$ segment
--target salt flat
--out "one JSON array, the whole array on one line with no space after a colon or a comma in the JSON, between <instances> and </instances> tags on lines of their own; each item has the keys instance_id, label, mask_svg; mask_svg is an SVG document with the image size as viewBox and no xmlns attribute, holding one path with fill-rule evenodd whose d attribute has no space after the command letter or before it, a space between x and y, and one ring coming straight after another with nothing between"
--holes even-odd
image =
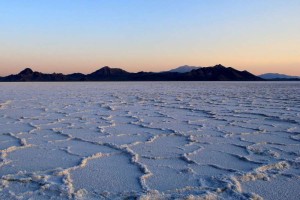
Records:
<instances>
[{"instance_id":1,"label":"salt flat","mask_svg":"<svg viewBox=\"0 0 300 200\"><path fill-rule=\"evenodd\" d=\"M294 82L107 82L88 83L0 83L0 199L170 199L299 199L300 183L300 83Z\"/></svg>"}]
</instances>

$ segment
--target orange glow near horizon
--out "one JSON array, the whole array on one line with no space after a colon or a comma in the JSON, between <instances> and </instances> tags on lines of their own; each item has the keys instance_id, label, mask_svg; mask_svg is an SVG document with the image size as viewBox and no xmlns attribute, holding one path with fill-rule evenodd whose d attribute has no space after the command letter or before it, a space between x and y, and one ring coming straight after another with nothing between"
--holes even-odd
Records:
<instances>
[{"instance_id":1,"label":"orange glow near horizon","mask_svg":"<svg viewBox=\"0 0 300 200\"><path fill-rule=\"evenodd\" d=\"M164 71L184 65L208 67L220 64L242 70L246 70L257 75L265 73L280 73L289 75L300 76L300 26L299 19L300 1L262 0L250 0L238 1L232 0L216 1L195 1L163 0L143 1L133 0L125 3L121 0L99 1L91 1L87 2L75 1L71 5L65 2L55 0L51 1L46 0L42 3L21 1L17 4L10 1L0 1L0 10L1 29L0 38L0 76L18 73L26 67L45 73L69 73L80 72L86 74L90 73L104 66L121 68L129 72L148 71ZM117 6L121 1L127 6Z\"/></svg>"},{"instance_id":2,"label":"orange glow near horizon","mask_svg":"<svg viewBox=\"0 0 300 200\"><path fill-rule=\"evenodd\" d=\"M138 72L142 71L149 72L149 71L156 72L164 71L172 69L181 66L185 65L206 67L213 66L217 64L221 64L227 67L232 67L236 69L241 71L246 70L253 74L258 75L266 73L276 73L289 75L296 76L300 76L300 63L281 64L277 65L273 64L265 64L261 65L251 64L241 64L232 62L233 64L229 62L214 62L203 64L187 63L180 63L156 65L135 65L137 66L129 65L122 65L117 62L111 62L111 64L105 64L105 63L97 65L98 64L89 65L92 67L82 67L83 65L79 63L69 67L63 67L59 64L42 65L42 67L35 67L39 64L28 64L9 67L1 67L1 72L0 76L6 76L12 74L16 74L28 67L35 71L46 73L61 73L66 74L75 73L80 72L78 73L88 74L93 72L99 69L104 66L108 66L114 68L121 68L129 72Z\"/></svg>"}]
</instances>

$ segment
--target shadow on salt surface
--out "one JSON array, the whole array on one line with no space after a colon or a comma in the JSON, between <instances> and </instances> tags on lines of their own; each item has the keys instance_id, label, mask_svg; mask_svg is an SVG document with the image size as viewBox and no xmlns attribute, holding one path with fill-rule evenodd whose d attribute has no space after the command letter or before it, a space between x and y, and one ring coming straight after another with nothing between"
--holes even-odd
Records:
<instances>
[{"instance_id":1,"label":"shadow on salt surface","mask_svg":"<svg viewBox=\"0 0 300 200\"><path fill-rule=\"evenodd\" d=\"M127 193L131 191L138 192L142 192L141 186L139 182L139 177L143 175L140 171L138 167L132 164L129 157L124 154L119 154L106 157L102 157L97 159L90 160L85 167L71 171L71 176L76 191L83 189L87 191L86 199L91 198L115 195L122 197L123 193Z\"/></svg>"},{"instance_id":2,"label":"shadow on salt surface","mask_svg":"<svg viewBox=\"0 0 300 200\"><path fill-rule=\"evenodd\" d=\"M209 179L213 177L220 177L228 175L232 173L232 170L222 168L215 165L211 165L207 164L209 165L192 165L189 167L193 170L194 174L200 176L199 179L202 180Z\"/></svg>"},{"instance_id":3,"label":"shadow on salt surface","mask_svg":"<svg viewBox=\"0 0 300 200\"><path fill-rule=\"evenodd\" d=\"M82 141L75 139L73 140L71 140L63 142L58 142L55 144L52 145L55 146L68 153L72 155L77 155L83 157L87 157L91 155L93 155L100 152L103 153L114 153L121 152L106 146L95 144L91 143L93 142L86 141Z\"/></svg>"},{"instance_id":4,"label":"shadow on salt surface","mask_svg":"<svg viewBox=\"0 0 300 200\"><path fill-rule=\"evenodd\" d=\"M151 131L151 129L141 126L138 124L122 124L118 122L115 126L108 127L104 128L104 132L110 135L116 135L116 136L121 134L124 135L124 134L129 135L133 135L146 133L150 131Z\"/></svg>"},{"instance_id":5,"label":"shadow on salt surface","mask_svg":"<svg viewBox=\"0 0 300 200\"><path fill-rule=\"evenodd\" d=\"M150 171L154 173L155 175L150 177L147 181L147 185L151 188L159 191L169 193L173 191L174 192L177 190L183 189L187 187L191 188L194 187L198 187L199 185L197 177L192 174L193 173L189 174L188 169L185 171L180 171L167 167L153 167L149 166Z\"/></svg>"},{"instance_id":6,"label":"shadow on salt surface","mask_svg":"<svg viewBox=\"0 0 300 200\"><path fill-rule=\"evenodd\" d=\"M0 134L3 133L13 133L28 132L34 129L34 127L30 126L32 125L22 123L20 122L13 122L15 123L0 124L1 125Z\"/></svg>"},{"instance_id":7,"label":"shadow on salt surface","mask_svg":"<svg viewBox=\"0 0 300 200\"><path fill-rule=\"evenodd\" d=\"M173 192L178 189L182 189L186 187L194 187L199 186L198 179L193 170L188 166L194 166L189 164L185 161L180 159L174 158L156 159L152 159L141 157L139 160L139 162L146 166L151 173L151 175L145 179L146 181L146 185L150 188L162 192L166 192L173 189Z\"/></svg>"},{"instance_id":8,"label":"shadow on salt surface","mask_svg":"<svg viewBox=\"0 0 300 200\"><path fill-rule=\"evenodd\" d=\"M75 138L79 138L83 140L90 141L98 141L98 138L108 135L106 133L102 133L98 130L96 129L92 129L86 128L80 127L82 128L70 128L58 129L61 134L65 135L69 135L71 137Z\"/></svg>"},{"instance_id":9,"label":"shadow on salt surface","mask_svg":"<svg viewBox=\"0 0 300 200\"><path fill-rule=\"evenodd\" d=\"M242 140L255 143L270 143L282 145L288 145L295 144L295 145L299 144L299 142L292 139L290 139L289 135L285 133L279 133L281 132L276 133L276 132L274 133L265 133L259 134L243 135L241 138Z\"/></svg>"},{"instance_id":10,"label":"shadow on salt surface","mask_svg":"<svg viewBox=\"0 0 300 200\"><path fill-rule=\"evenodd\" d=\"M192 140L198 143L203 144L224 144L228 143L229 144L233 144L242 146L246 146L253 143L249 142L240 140L240 135L228 134L223 132L219 130L214 130L214 128L210 128L206 127L205 128L201 128L199 131L195 132L191 132Z\"/></svg>"},{"instance_id":11,"label":"shadow on salt surface","mask_svg":"<svg viewBox=\"0 0 300 200\"><path fill-rule=\"evenodd\" d=\"M231 154L225 152L221 152L216 150L212 150L206 149L204 147L204 149L198 152L193 153L193 154L188 156L191 160L195 161L197 164L202 165L215 165L223 169L235 171L242 171L240 172L250 171L257 167L258 165L257 163L243 159L244 158L237 155Z\"/></svg>"},{"instance_id":12,"label":"shadow on salt surface","mask_svg":"<svg viewBox=\"0 0 300 200\"><path fill-rule=\"evenodd\" d=\"M41 147L30 147L11 152L8 154L7 159L12 161L9 165L5 165L1 168L0 175L1 176L8 174L16 174L19 172L26 172L30 173L31 172L40 171L53 170L59 168L67 168L76 165L81 159L77 156L71 155L61 150L55 149L48 149Z\"/></svg>"},{"instance_id":13,"label":"shadow on salt surface","mask_svg":"<svg viewBox=\"0 0 300 200\"><path fill-rule=\"evenodd\" d=\"M230 126L226 125L228 126L218 126L218 130L222 131L225 134L241 135L245 134L249 134L253 133L258 130L254 130L250 128L236 126L232 125Z\"/></svg>"},{"instance_id":14,"label":"shadow on salt surface","mask_svg":"<svg viewBox=\"0 0 300 200\"><path fill-rule=\"evenodd\" d=\"M143 143L147 141L151 136L148 134L144 133L142 134L132 134L128 135L124 134L125 135L120 134L120 135L109 136L97 139L97 141L101 142L108 143L116 145L128 145L138 143Z\"/></svg>"},{"instance_id":15,"label":"shadow on salt surface","mask_svg":"<svg viewBox=\"0 0 300 200\"><path fill-rule=\"evenodd\" d=\"M43 146L48 144L49 143L57 141L63 141L68 139L68 137L64 135L58 134L51 130L43 130L35 129L29 134L25 133L21 133L17 134L18 137L24 139L30 144L39 146Z\"/></svg>"},{"instance_id":16,"label":"shadow on salt surface","mask_svg":"<svg viewBox=\"0 0 300 200\"><path fill-rule=\"evenodd\" d=\"M11 179L7 177L6 176L5 181L2 181L2 190L0 193L0 199L31 199L34 192L39 190L41 185L39 184L41 183L36 182L31 179L25 179L27 178L19 179L13 177Z\"/></svg>"},{"instance_id":17,"label":"shadow on salt surface","mask_svg":"<svg viewBox=\"0 0 300 200\"><path fill-rule=\"evenodd\" d=\"M144 144L138 144L134 146L131 147L131 149L139 154L139 155L148 157L153 158L164 158L179 157L185 153L190 152L199 148L198 146L186 146L189 142L186 137L178 136L174 135L162 136L156 135L158 136L154 136L152 140L147 142Z\"/></svg>"},{"instance_id":18,"label":"shadow on salt surface","mask_svg":"<svg viewBox=\"0 0 300 200\"><path fill-rule=\"evenodd\" d=\"M20 146L19 138L18 140L17 138L10 136L12 135L4 134L0 134L0 150L4 150L10 147L15 146Z\"/></svg>"},{"instance_id":19,"label":"shadow on salt surface","mask_svg":"<svg viewBox=\"0 0 300 200\"><path fill-rule=\"evenodd\" d=\"M279 153L279 159L298 159L296 158L300 157L300 144L294 145L283 145L277 146L279 145L272 145L271 143L271 146L270 150L275 149L273 150ZM266 146L268 146L267 144Z\"/></svg>"},{"instance_id":20,"label":"shadow on salt surface","mask_svg":"<svg viewBox=\"0 0 300 200\"><path fill-rule=\"evenodd\" d=\"M247 148L250 154L250 155L247 156L247 158L254 161L267 163L271 161L272 160L280 159L281 153L281 151L276 148L277 145L270 144L264 143L256 143L258 144L249 145ZM286 158L288 158L287 156Z\"/></svg>"},{"instance_id":21,"label":"shadow on salt surface","mask_svg":"<svg viewBox=\"0 0 300 200\"><path fill-rule=\"evenodd\" d=\"M22 107L18 108L14 107L9 109L9 117L14 119L16 120L24 118L28 118L26 119L33 118L38 119L40 117L46 112L38 108L30 107L33 105L27 105L26 107ZM26 104L27 103L23 104L26 105Z\"/></svg>"},{"instance_id":22,"label":"shadow on salt surface","mask_svg":"<svg viewBox=\"0 0 300 200\"><path fill-rule=\"evenodd\" d=\"M226 153L239 156L241 157L245 157L249 155L249 153L246 148L246 146L239 146L235 144L225 143L214 143L212 144L201 144L201 147L203 147L205 151L209 152L218 151L216 152Z\"/></svg>"},{"instance_id":23,"label":"shadow on salt surface","mask_svg":"<svg viewBox=\"0 0 300 200\"><path fill-rule=\"evenodd\" d=\"M174 111L170 112L170 110L166 111L164 107L163 110L159 112L146 115L143 115L142 120L142 124L146 126L147 127L156 129L167 130L169 129L178 132L188 132L193 130L197 130L199 128L199 124L196 123L201 123L202 122L198 122L199 118L200 117L193 113L187 114L186 111L179 110L179 113L173 113ZM189 122L195 122L194 124Z\"/></svg>"},{"instance_id":24,"label":"shadow on salt surface","mask_svg":"<svg viewBox=\"0 0 300 200\"><path fill-rule=\"evenodd\" d=\"M194 131L198 129L200 127L197 125L192 125L186 126L185 124L189 123L188 122L188 121L183 122L181 121L171 119L170 121L169 119L167 120L161 121L157 123L150 122L150 124L148 125L146 125L146 127L158 129L163 130L170 130L170 131L178 133L179 132L185 132Z\"/></svg>"},{"instance_id":25,"label":"shadow on salt surface","mask_svg":"<svg viewBox=\"0 0 300 200\"><path fill-rule=\"evenodd\" d=\"M47 200L51 199L51 196L55 195L59 195L58 193L54 193L47 195L39 193L40 185L39 183L20 181L21 182L15 181L10 181L9 184L4 187L0 193L0 199L6 200L25 199L32 199ZM55 198L56 200L60 199L64 199L62 198Z\"/></svg>"},{"instance_id":26,"label":"shadow on salt surface","mask_svg":"<svg viewBox=\"0 0 300 200\"><path fill-rule=\"evenodd\" d=\"M244 192L248 192L255 193L259 195L264 197L264 199L274 199L274 193L276 193L276 199L280 199L281 200L286 199L286 200L290 199L290 200L299 198L299 192L300 184L299 177L293 177L291 178L279 175L275 178L271 178L269 181L259 180L244 182L241 183ZM287 191L286 188L290 188ZM285 185L283 188L283 184Z\"/></svg>"}]
</instances>

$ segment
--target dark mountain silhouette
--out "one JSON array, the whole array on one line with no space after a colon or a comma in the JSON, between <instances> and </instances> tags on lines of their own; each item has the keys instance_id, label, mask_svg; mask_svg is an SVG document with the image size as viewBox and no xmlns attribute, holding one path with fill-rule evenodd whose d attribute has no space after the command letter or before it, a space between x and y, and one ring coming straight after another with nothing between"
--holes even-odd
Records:
<instances>
[{"instance_id":1,"label":"dark mountain silhouette","mask_svg":"<svg viewBox=\"0 0 300 200\"><path fill-rule=\"evenodd\" d=\"M125 70L117 68L111 68L107 66L106 66L88 75L93 76L107 76L122 75L130 73L125 71Z\"/></svg>"},{"instance_id":2,"label":"dark mountain silhouette","mask_svg":"<svg viewBox=\"0 0 300 200\"><path fill-rule=\"evenodd\" d=\"M200 68L200 67L185 65L183 66L181 66L174 69L169 70L168 72L172 72L185 73L192 71L192 70Z\"/></svg>"},{"instance_id":3,"label":"dark mountain silhouette","mask_svg":"<svg viewBox=\"0 0 300 200\"><path fill-rule=\"evenodd\" d=\"M25 81L65 81L67 80L66 76L60 73L61 74L52 73L54 74L44 74L39 72L35 72L30 69L31 68L26 68L18 74L14 75L11 75L4 77L1 78L0 81L12 82Z\"/></svg>"},{"instance_id":4,"label":"dark mountain silhouette","mask_svg":"<svg viewBox=\"0 0 300 200\"><path fill-rule=\"evenodd\" d=\"M258 77L246 71L239 71L233 68L229 67L224 67L224 66L220 64L213 67L209 67L201 68L194 70L188 73L186 73L189 77L192 80L196 80L200 79L206 81L232 81L230 80L239 81L244 81L263 80Z\"/></svg>"},{"instance_id":5,"label":"dark mountain silhouette","mask_svg":"<svg viewBox=\"0 0 300 200\"><path fill-rule=\"evenodd\" d=\"M18 74L21 75L26 75L24 76L29 75L30 75L34 73L32 70L33 69L27 68L25 69Z\"/></svg>"},{"instance_id":6,"label":"dark mountain silhouette","mask_svg":"<svg viewBox=\"0 0 300 200\"><path fill-rule=\"evenodd\" d=\"M110 80L119 81L126 81L129 77L130 73L118 68L111 68L107 66L104 67L90 74L86 75L87 80L94 81L99 81L97 80L104 81L112 81Z\"/></svg>"},{"instance_id":7,"label":"dark mountain silhouette","mask_svg":"<svg viewBox=\"0 0 300 200\"><path fill-rule=\"evenodd\" d=\"M66 77L66 81L87 81L86 75L85 75L81 73L72 73L74 74L65 75Z\"/></svg>"},{"instance_id":8,"label":"dark mountain silhouette","mask_svg":"<svg viewBox=\"0 0 300 200\"><path fill-rule=\"evenodd\" d=\"M35 72L29 68L25 69L18 74L14 75L10 75L5 77L0 78L0 81L5 82L37 81L260 81L265 79L256 76L246 71L239 71L233 68L229 67L225 67L220 64L212 67L203 67L192 70L184 73L180 72L169 72L171 71L163 72L145 72L131 73L119 68L111 68L106 66L90 74L84 75L86 74L76 73L65 75L60 73L46 74L39 72Z\"/></svg>"}]
</instances>

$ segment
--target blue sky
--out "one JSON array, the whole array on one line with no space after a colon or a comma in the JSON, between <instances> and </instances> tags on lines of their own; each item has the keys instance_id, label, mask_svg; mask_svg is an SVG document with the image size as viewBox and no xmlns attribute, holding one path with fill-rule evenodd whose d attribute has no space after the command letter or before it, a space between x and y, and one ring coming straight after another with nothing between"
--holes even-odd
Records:
<instances>
[{"instance_id":1,"label":"blue sky","mask_svg":"<svg viewBox=\"0 0 300 200\"><path fill-rule=\"evenodd\" d=\"M70 0L16 0L12 1L0 0L0 75L15 73L26 67L30 67L38 71L67 73L76 71L88 73L106 65L114 67L121 67L129 71L160 71L186 64L200 66L209 66L220 63L242 70L247 70L256 74L267 72L276 72L296 75L300 75L300 1L296 0L164 0Z\"/></svg>"}]
</instances>

